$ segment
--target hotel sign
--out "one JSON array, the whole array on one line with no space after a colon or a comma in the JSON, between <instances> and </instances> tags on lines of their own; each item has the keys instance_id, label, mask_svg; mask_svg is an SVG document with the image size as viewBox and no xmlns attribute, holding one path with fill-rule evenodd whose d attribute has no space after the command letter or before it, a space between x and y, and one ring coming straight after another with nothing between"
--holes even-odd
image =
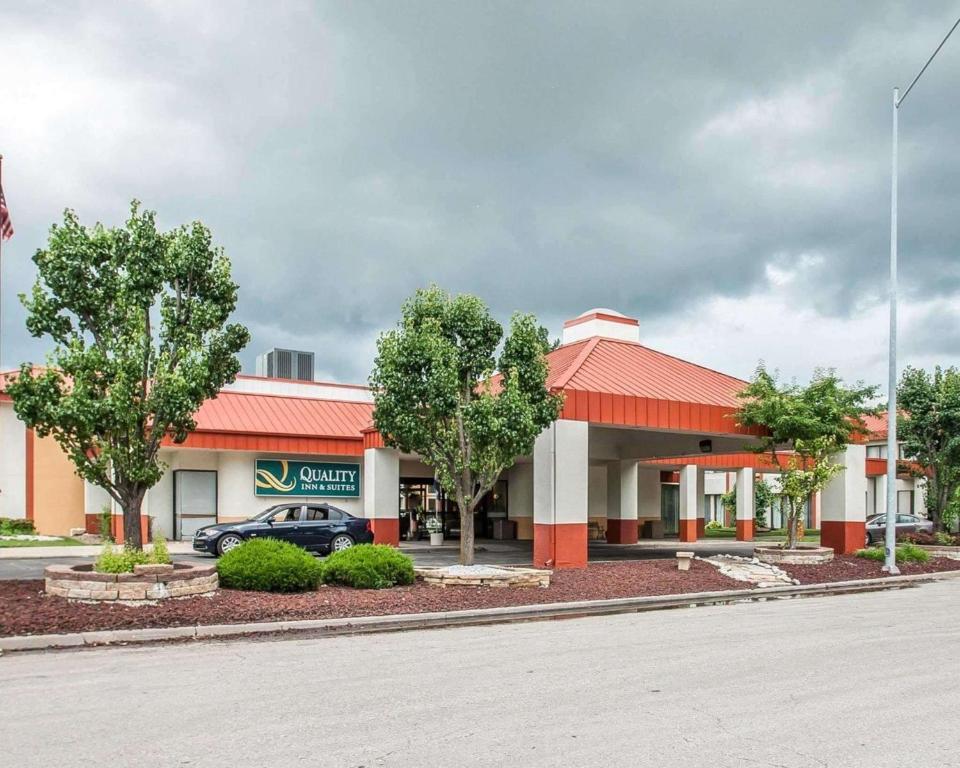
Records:
<instances>
[{"instance_id":1,"label":"hotel sign","mask_svg":"<svg viewBox=\"0 0 960 768\"><path fill-rule=\"evenodd\" d=\"M286 460L258 460L255 467L255 493L259 496L322 497L360 498L360 466L356 463L309 462Z\"/></svg>"}]
</instances>

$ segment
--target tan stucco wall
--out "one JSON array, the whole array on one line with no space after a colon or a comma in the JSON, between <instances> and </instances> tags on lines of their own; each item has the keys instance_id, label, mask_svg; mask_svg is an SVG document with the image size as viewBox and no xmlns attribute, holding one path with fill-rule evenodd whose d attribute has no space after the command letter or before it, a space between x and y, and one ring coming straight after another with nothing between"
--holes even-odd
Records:
<instances>
[{"instance_id":1,"label":"tan stucco wall","mask_svg":"<svg viewBox=\"0 0 960 768\"><path fill-rule=\"evenodd\" d=\"M73 464L52 438L34 437L34 524L39 533L47 535L68 535L71 528L83 528L85 524L84 505L84 483L75 473Z\"/></svg>"}]
</instances>

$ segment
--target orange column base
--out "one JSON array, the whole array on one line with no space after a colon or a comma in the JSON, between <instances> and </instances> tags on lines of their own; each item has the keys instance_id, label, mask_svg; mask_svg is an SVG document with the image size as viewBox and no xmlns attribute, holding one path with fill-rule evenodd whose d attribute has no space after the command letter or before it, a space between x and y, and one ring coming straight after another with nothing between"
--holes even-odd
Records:
<instances>
[{"instance_id":1,"label":"orange column base","mask_svg":"<svg viewBox=\"0 0 960 768\"><path fill-rule=\"evenodd\" d=\"M678 533L680 542L695 542L698 538L698 524L697 519L680 519L678 522L679 528Z\"/></svg>"},{"instance_id":2,"label":"orange column base","mask_svg":"<svg viewBox=\"0 0 960 768\"><path fill-rule=\"evenodd\" d=\"M738 520L736 522L736 540L741 541L753 541L754 537L754 520Z\"/></svg>"},{"instance_id":3,"label":"orange column base","mask_svg":"<svg viewBox=\"0 0 960 768\"><path fill-rule=\"evenodd\" d=\"M706 523L705 518L697 518L697 538L705 538L705 525Z\"/></svg>"},{"instance_id":4,"label":"orange column base","mask_svg":"<svg viewBox=\"0 0 960 768\"><path fill-rule=\"evenodd\" d=\"M821 546L832 548L836 554L851 554L865 547L865 521L821 521Z\"/></svg>"},{"instance_id":5,"label":"orange column base","mask_svg":"<svg viewBox=\"0 0 960 768\"><path fill-rule=\"evenodd\" d=\"M540 568L564 569L575 568L583 568L587 566L587 543L588 539L587 524L574 523L553 525L534 523L534 566Z\"/></svg>"},{"instance_id":6,"label":"orange column base","mask_svg":"<svg viewBox=\"0 0 960 768\"><path fill-rule=\"evenodd\" d=\"M374 543L387 545L398 547L400 539L399 534L400 526L400 522L398 518L372 518L370 521L374 536Z\"/></svg>"},{"instance_id":7,"label":"orange column base","mask_svg":"<svg viewBox=\"0 0 960 768\"><path fill-rule=\"evenodd\" d=\"M638 521L635 519L617 519L607 518L606 542L614 544L635 544L638 540Z\"/></svg>"}]
</instances>

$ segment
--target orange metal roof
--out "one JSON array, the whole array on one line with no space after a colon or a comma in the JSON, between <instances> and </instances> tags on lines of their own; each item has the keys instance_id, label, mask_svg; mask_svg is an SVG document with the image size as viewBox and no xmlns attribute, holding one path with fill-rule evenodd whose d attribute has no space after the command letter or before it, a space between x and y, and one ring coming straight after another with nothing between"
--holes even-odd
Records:
<instances>
[{"instance_id":1,"label":"orange metal roof","mask_svg":"<svg viewBox=\"0 0 960 768\"><path fill-rule=\"evenodd\" d=\"M208 432L283 435L287 436L362 439L362 430L371 423L373 404L366 402L343 401L230 391L225 389L215 398L206 401L196 414L197 432Z\"/></svg>"},{"instance_id":2,"label":"orange metal roof","mask_svg":"<svg viewBox=\"0 0 960 768\"><path fill-rule=\"evenodd\" d=\"M731 407L737 407L741 404L735 395L746 386L747 382L657 351L634 342L595 337L590 339L560 347L549 354L550 372L548 386L572 390L580 390L655 399Z\"/></svg>"}]
</instances>

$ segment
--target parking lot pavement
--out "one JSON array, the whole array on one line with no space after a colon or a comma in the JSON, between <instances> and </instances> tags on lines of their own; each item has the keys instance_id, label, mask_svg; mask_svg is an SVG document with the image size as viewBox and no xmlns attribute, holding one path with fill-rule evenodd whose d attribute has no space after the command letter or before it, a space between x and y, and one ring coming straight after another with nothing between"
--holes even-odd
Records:
<instances>
[{"instance_id":1,"label":"parking lot pavement","mask_svg":"<svg viewBox=\"0 0 960 768\"><path fill-rule=\"evenodd\" d=\"M316 639L290 638L4 655L0 662L0 740L6 765L59 768L96 764L109 754L111 768L137 768L148 765L200 768L345 767L420 768L427 766L556 768L781 766L785 768L957 766L955 714L960 703L960 676L954 674L959 633L958 580L897 591L552 621ZM882 729L872 726L891 694L897 714ZM920 663L904 656L904 649L922 649Z\"/></svg>"}]
</instances>

